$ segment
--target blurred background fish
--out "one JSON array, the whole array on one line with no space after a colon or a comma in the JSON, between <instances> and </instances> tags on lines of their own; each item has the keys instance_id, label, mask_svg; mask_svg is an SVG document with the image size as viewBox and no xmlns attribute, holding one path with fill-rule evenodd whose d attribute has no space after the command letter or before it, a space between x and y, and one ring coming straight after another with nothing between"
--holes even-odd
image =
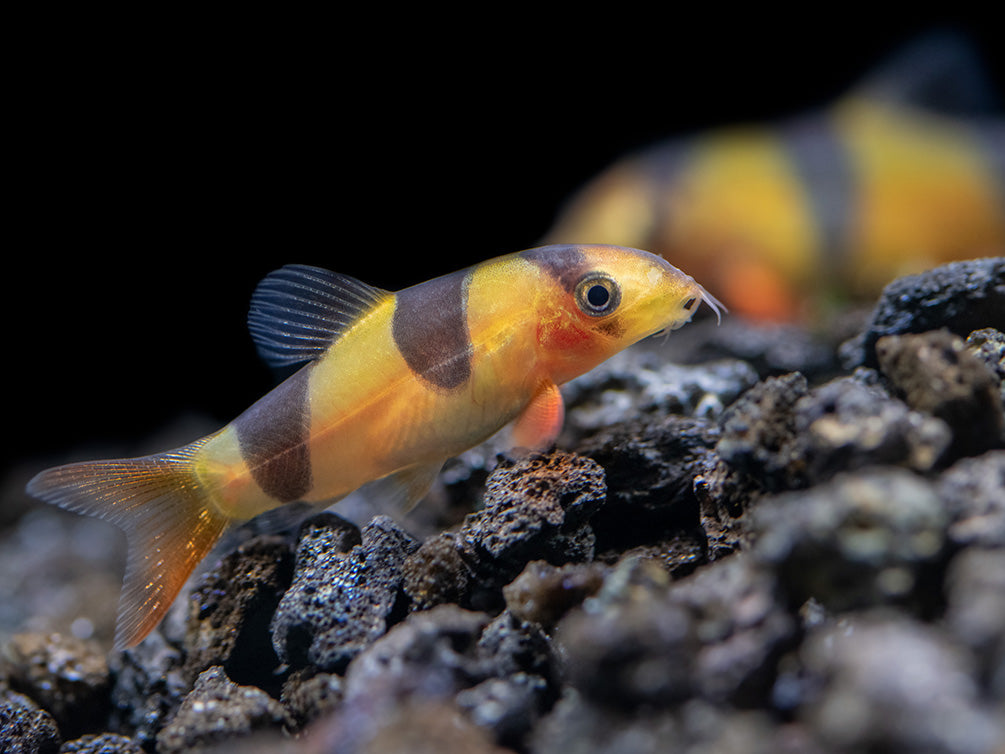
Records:
<instances>
[{"instance_id":1,"label":"blurred background fish","mask_svg":"<svg viewBox=\"0 0 1005 754\"><path fill-rule=\"evenodd\" d=\"M691 271L722 299L733 313L764 321L802 320L837 300L871 299L893 278L957 259L1000 254L1005 250L1005 119L995 113L995 95L967 39L954 33L931 33L913 41L830 107L772 124L727 126L668 141L626 157L605 170L574 196L545 237L548 244L586 241L628 245L651 250Z\"/></svg>"}]
</instances>

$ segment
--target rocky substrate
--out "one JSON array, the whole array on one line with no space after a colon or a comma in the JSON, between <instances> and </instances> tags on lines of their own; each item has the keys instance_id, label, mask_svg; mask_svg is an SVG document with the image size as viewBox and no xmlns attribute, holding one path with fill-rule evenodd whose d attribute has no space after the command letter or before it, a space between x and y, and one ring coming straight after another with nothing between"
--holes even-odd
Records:
<instances>
[{"instance_id":1,"label":"rocky substrate","mask_svg":"<svg viewBox=\"0 0 1005 754\"><path fill-rule=\"evenodd\" d=\"M556 451L507 460L491 442L450 462L431 501L399 520L385 514L349 521L340 509L311 515L294 527L244 529L210 559L163 624L135 650L107 653L107 627L97 625L91 638L39 631L19 632L6 640L0 674L0 750L7 752L508 752L586 754L605 752L1003 752L1005 743L1005 258L954 264L890 284L873 312L814 333L795 327L755 328L738 321L695 323L661 343L634 348L565 388L569 419ZM20 526L52 538L75 537L33 515L7 524L5 565L16 569L18 547L38 548ZM94 576L67 568L60 572L70 583L91 584ZM95 614L69 599L78 615Z\"/></svg>"}]
</instances>

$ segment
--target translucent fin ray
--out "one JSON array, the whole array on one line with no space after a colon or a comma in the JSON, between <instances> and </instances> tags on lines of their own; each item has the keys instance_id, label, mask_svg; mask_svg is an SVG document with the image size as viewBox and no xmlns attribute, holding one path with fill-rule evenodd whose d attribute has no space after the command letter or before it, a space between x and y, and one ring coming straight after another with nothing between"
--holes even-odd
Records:
<instances>
[{"instance_id":1,"label":"translucent fin ray","mask_svg":"<svg viewBox=\"0 0 1005 754\"><path fill-rule=\"evenodd\" d=\"M192 456L199 443L180 450L134 459L75 463L46 470L32 479L27 488L30 494L69 510L95 516L114 523L124 530L128 545L128 559L118 614L115 645L118 650L138 644L161 620L196 565L204 558L223 532L228 521L215 510L199 489L192 466Z\"/></svg>"}]
</instances>

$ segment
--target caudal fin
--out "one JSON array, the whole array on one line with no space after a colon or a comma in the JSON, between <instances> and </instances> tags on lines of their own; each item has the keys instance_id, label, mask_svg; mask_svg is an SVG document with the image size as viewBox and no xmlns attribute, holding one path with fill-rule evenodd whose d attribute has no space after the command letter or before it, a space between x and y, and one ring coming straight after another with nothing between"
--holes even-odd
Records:
<instances>
[{"instance_id":1,"label":"caudal fin","mask_svg":"<svg viewBox=\"0 0 1005 754\"><path fill-rule=\"evenodd\" d=\"M160 621L195 567L208 553L223 531L227 522L201 490L193 466L193 458L200 445L200 441L179 450L138 458L75 463L43 471L29 482L26 490L34 496L69 510L95 516L114 523L124 530L128 545L128 559L118 613L115 644L118 650L138 644Z\"/></svg>"}]
</instances>

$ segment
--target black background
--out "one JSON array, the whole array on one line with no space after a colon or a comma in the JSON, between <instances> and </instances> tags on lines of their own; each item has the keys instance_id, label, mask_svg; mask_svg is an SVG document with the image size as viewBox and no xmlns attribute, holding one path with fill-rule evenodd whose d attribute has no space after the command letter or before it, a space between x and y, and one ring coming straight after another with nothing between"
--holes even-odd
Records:
<instances>
[{"instance_id":1,"label":"black background","mask_svg":"<svg viewBox=\"0 0 1005 754\"><path fill-rule=\"evenodd\" d=\"M379 10L366 17L181 16L32 18L24 21L5 118L17 135L8 139L10 196L4 260L8 459L64 454L92 442L114 444L142 437L190 410L224 424L271 387L273 377L257 360L244 321L253 286L267 271L289 262L319 264L393 290L537 242L570 192L620 155L666 137L735 121L772 119L829 103L902 43L934 27L952 26L971 35L1000 91L1005 91L1002 54L996 49L1000 27L979 15L888 17L821 11L741 18L718 8L694 20L666 11L546 19L545 6L526 13L508 7L440 15Z\"/></svg>"}]
</instances>

